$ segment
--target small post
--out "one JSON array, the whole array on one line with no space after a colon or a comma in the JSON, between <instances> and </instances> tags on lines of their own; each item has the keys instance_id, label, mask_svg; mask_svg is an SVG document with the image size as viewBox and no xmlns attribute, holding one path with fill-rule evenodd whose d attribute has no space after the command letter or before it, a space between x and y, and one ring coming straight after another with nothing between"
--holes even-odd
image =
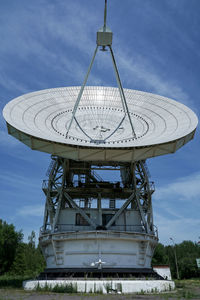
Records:
<instances>
[{"instance_id":1,"label":"small post","mask_svg":"<svg viewBox=\"0 0 200 300\"><path fill-rule=\"evenodd\" d=\"M179 274L178 265L177 261L176 248L175 243L173 239L173 238L170 237L171 242L172 241L174 248L175 263L176 265L177 279L179 280L180 279Z\"/></svg>"},{"instance_id":2,"label":"small post","mask_svg":"<svg viewBox=\"0 0 200 300\"><path fill-rule=\"evenodd\" d=\"M104 23L103 30L105 33L106 29L106 25L107 13L107 0L105 0L105 4L104 13Z\"/></svg>"}]
</instances>

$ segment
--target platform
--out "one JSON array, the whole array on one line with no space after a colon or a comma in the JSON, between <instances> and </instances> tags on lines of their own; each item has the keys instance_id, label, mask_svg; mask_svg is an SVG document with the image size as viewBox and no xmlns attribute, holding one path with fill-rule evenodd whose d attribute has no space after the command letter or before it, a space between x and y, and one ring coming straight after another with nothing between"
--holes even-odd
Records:
<instances>
[{"instance_id":1,"label":"platform","mask_svg":"<svg viewBox=\"0 0 200 300\"><path fill-rule=\"evenodd\" d=\"M26 290L35 290L38 286L41 288L47 286L54 288L57 285L63 286L72 285L78 293L101 293L105 294L110 293L126 294L133 293L138 293L142 292L147 293L164 292L173 290L175 288L175 284L173 281L163 280L127 280L123 279L113 280L74 280L76 279L71 280L65 279L67 280L31 280L23 282L23 288Z\"/></svg>"}]
</instances>

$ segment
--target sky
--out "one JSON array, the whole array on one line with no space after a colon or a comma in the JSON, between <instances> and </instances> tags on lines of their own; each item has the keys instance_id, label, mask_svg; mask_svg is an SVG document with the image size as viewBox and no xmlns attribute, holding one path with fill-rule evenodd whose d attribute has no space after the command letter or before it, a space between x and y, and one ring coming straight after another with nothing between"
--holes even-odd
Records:
<instances>
[{"instance_id":1,"label":"sky","mask_svg":"<svg viewBox=\"0 0 200 300\"><path fill-rule=\"evenodd\" d=\"M104 0L36 0L32 1L22 0L0 0L0 111L11 100L16 97L29 92L56 87L81 85L90 62L96 45L96 32L103 24ZM114 33L113 40L113 48L123 87L157 94L174 99L190 107L199 117L200 109L200 86L199 82L200 70L200 17L200 0L108 0L108 8L107 23ZM155 182L156 190L153 196L154 222L158 228L160 243L170 244L170 236L177 243L187 240L198 241L200 234L200 188L199 129L197 129L195 138L189 143L175 153L147 160L148 167L151 174L151 180ZM5 122L1 112L0 117L0 218L9 223L13 223L17 230L23 230L25 242L33 229L38 235L39 229L42 225L45 197L41 189L43 179L46 179L46 171L50 162L50 155L31 150L12 137L8 136ZM116 86L111 60L108 52L99 51L95 63L88 81L88 85L95 85Z\"/></svg>"}]
</instances>

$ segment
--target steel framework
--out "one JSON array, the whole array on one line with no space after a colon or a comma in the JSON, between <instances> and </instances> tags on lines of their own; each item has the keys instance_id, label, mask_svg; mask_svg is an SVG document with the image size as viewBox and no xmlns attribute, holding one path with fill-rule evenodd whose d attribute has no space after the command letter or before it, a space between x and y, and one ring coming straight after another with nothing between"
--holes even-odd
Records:
<instances>
[{"instance_id":1,"label":"steel framework","mask_svg":"<svg viewBox=\"0 0 200 300\"><path fill-rule=\"evenodd\" d=\"M43 190L46 196L46 200L43 225L40 233L60 231L61 229L65 231L73 229L78 229L78 225L75 224L75 221L70 225L66 219L66 224L60 224L59 220L60 212L64 209L72 209L82 217L88 225L86 230L110 230L110 228L121 231L135 231L139 230L148 234L155 234L153 224L152 201L152 195L154 191L154 183L149 181L148 171L145 161L139 161L131 164L123 163L108 166L96 165L86 162L78 162L58 157L52 157L52 161L47 172L49 179L43 182ZM138 210L140 218L140 224L135 224L133 219L131 225L122 224L118 225L114 225L117 219L122 215L125 210ZM120 172L121 181L115 182L103 180L96 171L116 170ZM102 222L102 215L104 210L109 208L113 215L108 221ZM98 218L94 219L85 212L88 210L98 210Z\"/></svg>"}]
</instances>

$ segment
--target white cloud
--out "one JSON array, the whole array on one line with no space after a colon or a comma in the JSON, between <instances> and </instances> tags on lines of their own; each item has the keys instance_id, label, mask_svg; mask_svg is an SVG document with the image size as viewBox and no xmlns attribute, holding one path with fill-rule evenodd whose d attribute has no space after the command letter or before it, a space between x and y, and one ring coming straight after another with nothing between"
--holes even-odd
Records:
<instances>
[{"instance_id":1,"label":"white cloud","mask_svg":"<svg viewBox=\"0 0 200 300\"><path fill-rule=\"evenodd\" d=\"M92 56L92 49L95 48L95 32L98 28L97 15L91 14L87 7L83 6L78 3L72 3L69 5L62 3L56 5L52 4L46 3L46 9L36 13L34 6L28 7L25 6L21 14L20 22L16 22L16 18L20 16L18 11L17 16L12 14L8 15L8 24L4 26L4 30L7 34L4 39L4 46L0 50L0 57L4 58L5 53L18 53L18 58L22 58L22 63L30 60L31 56L37 57L38 62L42 65L46 65L47 70L55 71L61 74L67 81L69 78L74 79L81 84ZM116 54L123 80L126 84L133 88L133 80L143 82L144 86L156 93L178 99L182 102L190 104L188 95L181 86L171 80L166 80L163 76L163 71L154 69L151 63L152 57L148 59L140 54L129 52L125 45L122 50L119 46ZM11 78L6 72L0 74L1 81L4 86L8 85L21 91L26 92L26 87L16 79ZM90 81L91 84L103 84L104 80L91 72ZM80 55L72 56L67 54L75 51L79 51ZM101 66L106 68L107 62L100 58ZM56 11L62 9L63 14L58 18ZM55 43L57 39L60 46L58 50ZM115 40L116 44L121 44L121 41ZM12 37L12 48L9 42ZM99 22L101 22L100 17L98 13ZM62 48L60 43L63 43Z\"/></svg>"},{"instance_id":2,"label":"white cloud","mask_svg":"<svg viewBox=\"0 0 200 300\"><path fill-rule=\"evenodd\" d=\"M12 13L12 10L6 15L2 17L6 19L3 27L0 31L3 35L4 39L3 47L0 48L0 58L2 62L2 70L0 73L0 84L5 88L12 90L18 90L22 93L28 92L28 87L25 79L24 83L16 74L12 75L7 70L7 60L10 55L12 57L17 55L17 61L22 68L17 68L21 77L23 73L23 67L27 67L31 62L30 58L33 58L37 62L36 69L40 77L40 67L46 69L46 73L53 72L66 79L66 86L69 79L82 83L92 56L93 49L96 47L95 36L95 32L92 25L96 22L96 17L92 16L86 7L76 3L72 3L69 5L64 3L50 4L47 1L45 8L36 12L35 6L24 6L22 10ZM93 84L102 84L102 79L92 73L89 81ZM33 81L37 88L44 88L46 83L33 76ZM57 12L61 13L62 8L62 15L58 18ZM78 51L76 56L73 55L74 51ZM28 72L27 76L31 76ZM88 62L85 65L84 61ZM46 77L41 80L46 80Z\"/></svg>"},{"instance_id":3,"label":"white cloud","mask_svg":"<svg viewBox=\"0 0 200 300\"><path fill-rule=\"evenodd\" d=\"M14 174L11 169L11 171L10 172L6 171L0 173L0 176L1 186L3 186L3 184L7 186L9 186L9 188L13 188L17 190L21 190L22 188L24 191L24 187L26 187L26 189L32 189L32 193L35 189L36 192L38 189L38 181L34 178L33 177L31 173L30 172L30 177L17 174Z\"/></svg>"},{"instance_id":4,"label":"white cloud","mask_svg":"<svg viewBox=\"0 0 200 300\"><path fill-rule=\"evenodd\" d=\"M9 148L15 148L19 146L20 144L20 142L16 139L12 137L5 132L6 131L0 130L0 141L1 149L4 148L8 149Z\"/></svg>"},{"instance_id":5,"label":"white cloud","mask_svg":"<svg viewBox=\"0 0 200 300\"><path fill-rule=\"evenodd\" d=\"M199 235L200 219L198 218L193 218L187 215L187 214L181 217L183 218L171 219L165 217L164 211L162 215L155 213L155 222L158 229L159 236L160 242L161 242L165 244L169 244L171 243L169 239L170 237L174 238L175 242L178 243L182 242L184 240L190 240L197 241Z\"/></svg>"},{"instance_id":6,"label":"white cloud","mask_svg":"<svg viewBox=\"0 0 200 300\"><path fill-rule=\"evenodd\" d=\"M27 87L23 84L17 80L11 77L10 75L6 74L6 72L2 70L0 73L0 86L7 90L14 90L19 92L20 93L24 93L28 92ZM3 66L3 63L2 64Z\"/></svg>"},{"instance_id":7,"label":"white cloud","mask_svg":"<svg viewBox=\"0 0 200 300\"><path fill-rule=\"evenodd\" d=\"M154 198L159 200L166 199L171 200L175 199L182 200L190 200L198 198L200 195L200 173L194 173L189 176L177 179L176 180L176 181L172 183L157 189Z\"/></svg>"},{"instance_id":8,"label":"white cloud","mask_svg":"<svg viewBox=\"0 0 200 300\"><path fill-rule=\"evenodd\" d=\"M170 244L169 237L172 237L178 242L185 240L197 240L199 234L200 220L199 216L200 204L199 198L200 192L200 173L194 173L189 176L184 177L176 179L176 181L170 184L161 187L157 189L153 197L154 199L154 222L158 229L159 233L160 241L166 244Z\"/></svg>"},{"instance_id":9,"label":"white cloud","mask_svg":"<svg viewBox=\"0 0 200 300\"><path fill-rule=\"evenodd\" d=\"M35 217L42 217L44 213L44 205L31 205L29 206L24 206L18 209L17 211L17 215L19 215L25 217L30 217L28 216Z\"/></svg>"},{"instance_id":10,"label":"white cloud","mask_svg":"<svg viewBox=\"0 0 200 300\"><path fill-rule=\"evenodd\" d=\"M120 68L123 74L122 77L126 80L127 84L133 85L133 81L141 81L146 88L147 89L152 89L154 93L157 93L164 96L170 97L174 99L178 99L182 102L186 104L191 105L191 103L187 94L181 86L177 85L177 83L170 80L165 80L162 75L161 70L155 69L152 65L151 60L141 56L140 54L134 54L130 55L128 52L126 53L123 48L123 52L120 48L117 54Z\"/></svg>"}]
</instances>

